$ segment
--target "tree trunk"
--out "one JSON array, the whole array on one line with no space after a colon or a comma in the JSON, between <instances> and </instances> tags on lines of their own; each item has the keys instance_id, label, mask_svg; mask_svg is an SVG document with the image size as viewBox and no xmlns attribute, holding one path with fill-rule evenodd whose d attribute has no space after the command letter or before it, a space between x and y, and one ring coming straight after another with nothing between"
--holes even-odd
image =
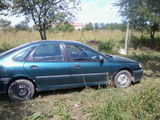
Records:
<instances>
[{"instance_id":1,"label":"tree trunk","mask_svg":"<svg viewBox=\"0 0 160 120\"><path fill-rule=\"evenodd\" d=\"M40 33L41 40L43 40L43 34L41 29L39 29L39 33Z\"/></svg>"},{"instance_id":2,"label":"tree trunk","mask_svg":"<svg viewBox=\"0 0 160 120\"><path fill-rule=\"evenodd\" d=\"M46 29L44 29L43 32L43 37L44 39L42 40L47 40L46 31Z\"/></svg>"},{"instance_id":3,"label":"tree trunk","mask_svg":"<svg viewBox=\"0 0 160 120\"><path fill-rule=\"evenodd\" d=\"M47 40L46 31L46 29L41 27L40 27L39 31L41 39L42 40Z\"/></svg>"},{"instance_id":4,"label":"tree trunk","mask_svg":"<svg viewBox=\"0 0 160 120\"><path fill-rule=\"evenodd\" d=\"M150 26L150 35L151 43L151 47L152 49L156 48L155 44L156 46L155 41L155 34L159 29L159 24L152 24L154 25Z\"/></svg>"},{"instance_id":5,"label":"tree trunk","mask_svg":"<svg viewBox=\"0 0 160 120\"><path fill-rule=\"evenodd\" d=\"M155 32L151 27L150 34L151 46L152 50L155 46L154 40Z\"/></svg>"}]
</instances>

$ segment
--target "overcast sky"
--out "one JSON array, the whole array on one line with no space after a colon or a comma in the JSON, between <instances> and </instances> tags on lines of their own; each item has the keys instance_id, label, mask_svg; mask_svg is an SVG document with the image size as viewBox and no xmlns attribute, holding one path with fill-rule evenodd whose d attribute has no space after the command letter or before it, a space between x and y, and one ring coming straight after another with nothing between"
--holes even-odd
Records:
<instances>
[{"instance_id":1,"label":"overcast sky","mask_svg":"<svg viewBox=\"0 0 160 120\"><path fill-rule=\"evenodd\" d=\"M76 16L77 18L77 20L75 22L85 23L84 24L89 22L96 23L121 23L121 18L118 14L118 8L113 5L117 0L81 0L81 11L78 12ZM19 22L24 20L24 17L19 17L13 16L11 17L11 16L6 18L13 22L12 23L13 26L19 23ZM33 22L31 22L30 25L31 27L33 24Z\"/></svg>"}]
</instances>

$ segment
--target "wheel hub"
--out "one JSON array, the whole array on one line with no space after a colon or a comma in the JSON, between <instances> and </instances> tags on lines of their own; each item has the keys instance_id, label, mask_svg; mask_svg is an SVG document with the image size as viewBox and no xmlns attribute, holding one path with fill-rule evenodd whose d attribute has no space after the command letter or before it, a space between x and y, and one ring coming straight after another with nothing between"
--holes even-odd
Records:
<instances>
[{"instance_id":1,"label":"wheel hub","mask_svg":"<svg viewBox=\"0 0 160 120\"><path fill-rule=\"evenodd\" d=\"M25 85L19 85L18 87L17 94L19 97L23 97L27 95L28 93L28 87Z\"/></svg>"},{"instance_id":2,"label":"wheel hub","mask_svg":"<svg viewBox=\"0 0 160 120\"><path fill-rule=\"evenodd\" d=\"M128 76L125 74L121 74L118 78L118 83L121 85L126 85L128 82Z\"/></svg>"},{"instance_id":3,"label":"wheel hub","mask_svg":"<svg viewBox=\"0 0 160 120\"><path fill-rule=\"evenodd\" d=\"M21 96L21 97L26 95L27 94L27 90L23 89L19 89L18 91L18 95Z\"/></svg>"}]
</instances>

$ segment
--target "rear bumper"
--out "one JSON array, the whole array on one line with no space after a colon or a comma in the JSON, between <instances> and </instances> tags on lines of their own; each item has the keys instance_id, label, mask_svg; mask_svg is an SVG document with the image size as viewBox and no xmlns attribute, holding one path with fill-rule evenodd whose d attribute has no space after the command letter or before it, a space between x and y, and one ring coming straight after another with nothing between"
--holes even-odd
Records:
<instances>
[{"instance_id":1,"label":"rear bumper","mask_svg":"<svg viewBox=\"0 0 160 120\"><path fill-rule=\"evenodd\" d=\"M9 78L1 78L0 81L0 94L5 94L7 90L7 85L9 81Z\"/></svg>"},{"instance_id":2,"label":"rear bumper","mask_svg":"<svg viewBox=\"0 0 160 120\"><path fill-rule=\"evenodd\" d=\"M143 69L139 70L133 71L133 75L134 79L133 81L134 83L139 82L140 82L141 79L143 75Z\"/></svg>"}]
</instances>

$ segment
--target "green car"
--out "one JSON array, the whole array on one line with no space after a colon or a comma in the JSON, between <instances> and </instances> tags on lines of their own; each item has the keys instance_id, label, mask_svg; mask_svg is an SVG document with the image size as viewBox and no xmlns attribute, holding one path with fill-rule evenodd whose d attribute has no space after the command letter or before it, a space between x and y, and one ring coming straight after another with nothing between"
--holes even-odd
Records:
<instances>
[{"instance_id":1,"label":"green car","mask_svg":"<svg viewBox=\"0 0 160 120\"><path fill-rule=\"evenodd\" d=\"M143 70L141 65L137 62L133 60L127 58L111 55L105 55L101 53L96 51L89 47L79 42L67 41L61 41L55 40L57 41L38 41L29 43L9 50L1 54L0 55L0 94L8 94L11 99L15 101L22 101L27 100L32 98L36 92L61 89L74 88L89 86L93 86L104 85L107 83L107 79L112 79L116 87L121 88L125 88L129 87L132 83L139 82L143 74Z\"/></svg>"}]
</instances>

